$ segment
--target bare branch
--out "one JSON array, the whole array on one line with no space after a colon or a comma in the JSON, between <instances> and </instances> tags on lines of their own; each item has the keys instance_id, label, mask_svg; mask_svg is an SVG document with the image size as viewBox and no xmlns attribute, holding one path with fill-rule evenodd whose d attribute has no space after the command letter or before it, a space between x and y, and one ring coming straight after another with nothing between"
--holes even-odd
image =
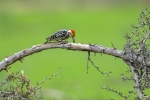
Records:
<instances>
[{"instance_id":1,"label":"bare branch","mask_svg":"<svg viewBox=\"0 0 150 100\"><path fill-rule=\"evenodd\" d=\"M99 67L95 65L93 61L91 60L90 55L90 51L88 51L88 55L87 68L87 74L88 72L88 67L89 69L88 64L89 60L91 63L97 70L99 72L102 74L106 74L109 78L109 74L112 72L107 72L101 71Z\"/></svg>"},{"instance_id":2,"label":"bare branch","mask_svg":"<svg viewBox=\"0 0 150 100\"><path fill-rule=\"evenodd\" d=\"M16 61L21 59L27 56L31 55L35 53L40 52L44 50L50 49L54 49L58 48L70 50L83 51L89 52L88 51L96 53L101 53L114 56L125 60L130 60L130 59L129 55L124 53L123 51L112 48L106 47L101 45L89 44L91 45L87 44L73 43L66 43L66 44L59 42L61 43L54 43L46 44L42 45L44 44L35 45L30 48L28 48L14 54L13 55L6 58L2 61L0 63L0 71L1 71L5 69L10 65L16 62ZM133 57L135 60L136 58L138 62L142 62L142 57L137 57L135 54ZM145 64L148 66L150 66L150 61Z\"/></svg>"},{"instance_id":3,"label":"bare branch","mask_svg":"<svg viewBox=\"0 0 150 100\"><path fill-rule=\"evenodd\" d=\"M142 98L143 95L143 92L141 88L141 78L139 78L138 71L132 66L130 62L126 61L125 62L127 63L131 70L133 74L135 82L136 83L135 87L137 90L137 92L139 100L142 100L143 96Z\"/></svg>"},{"instance_id":4,"label":"bare branch","mask_svg":"<svg viewBox=\"0 0 150 100\"><path fill-rule=\"evenodd\" d=\"M150 34L150 32L148 33L147 34L142 43L140 48L139 48L138 52L141 51L141 50L144 45Z\"/></svg>"},{"instance_id":5,"label":"bare branch","mask_svg":"<svg viewBox=\"0 0 150 100\"><path fill-rule=\"evenodd\" d=\"M35 89L37 89L39 85L43 84L44 82L48 80L52 80L53 77L57 76L62 72L62 68L60 66L59 71L59 72L55 74L52 74L50 77L46 78L40 82L38 83L37 84L34 88Z\"/></svg>"}]
</instances>

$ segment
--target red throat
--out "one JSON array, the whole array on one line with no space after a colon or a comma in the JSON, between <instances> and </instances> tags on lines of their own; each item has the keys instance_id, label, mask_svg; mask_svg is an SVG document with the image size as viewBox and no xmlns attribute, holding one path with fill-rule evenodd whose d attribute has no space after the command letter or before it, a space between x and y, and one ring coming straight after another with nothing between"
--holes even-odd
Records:
<instances>
[{"instance_id":1,"label":"red throat","mask_svg":"<svg viewBox=\"0 0 150 100\"><path fill-rule=\"evenodd\" d=\"M75 30L71 30L71 31L73 35L71 36L75 37Z\"/></svg>"}]
</instances>

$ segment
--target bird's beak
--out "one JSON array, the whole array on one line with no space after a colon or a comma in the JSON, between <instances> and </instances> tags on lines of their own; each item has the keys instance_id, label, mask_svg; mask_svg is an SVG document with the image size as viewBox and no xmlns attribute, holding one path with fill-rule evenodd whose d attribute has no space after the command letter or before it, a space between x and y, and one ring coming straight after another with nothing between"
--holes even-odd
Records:
<instances>
[{"instance_id":1,"label":"bird's beak","mask_svg":"<svg viewBox=\"0 0 150 100\"><path fill-rule=\"evenodd\" d=\"M75 40L73 36L72 39L74 43L75 41Z\"/></svg>"}]
</instances>

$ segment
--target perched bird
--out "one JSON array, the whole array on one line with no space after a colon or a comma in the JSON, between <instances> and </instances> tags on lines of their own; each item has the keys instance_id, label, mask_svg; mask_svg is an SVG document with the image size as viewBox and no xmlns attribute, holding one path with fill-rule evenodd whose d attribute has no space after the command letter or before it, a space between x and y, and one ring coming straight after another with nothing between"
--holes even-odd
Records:
<instances>
[{"instance_id":1,"label":"perched bird","mask_svg":"<svg viewBox=\"0 0 150 100\"><path fill-rule=\"evenodd\" d=\"M51 37L46 38L47 41L43 44L45 44L51 41L55 41L62 42L64 40L69 39L67 38L72 38L73 42L75 42L75 38L74 40L75 34L75 30L69 30L64 29L60 30L50 36Z\"/></svg>"}]
</instances>

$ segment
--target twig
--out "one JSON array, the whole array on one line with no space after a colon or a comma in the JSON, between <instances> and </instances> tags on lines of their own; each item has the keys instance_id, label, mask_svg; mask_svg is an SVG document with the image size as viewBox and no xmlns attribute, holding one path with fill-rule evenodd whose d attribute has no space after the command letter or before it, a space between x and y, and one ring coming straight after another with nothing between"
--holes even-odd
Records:
<instances>
[{"instance_id":1,"label":"twig","mask_svg":"<svg viewBox=\"0 0 150 100\"><path fill-rule=\"evenodd\" d=\"M91 60L90 56L90 52L88 52L88 56L87 67L87 71L88 69L88 62L90 61L93 66L102 74L106 74L109 78L109 74L112 72L104 72L100 70L98 66L95 66L94 62Z\"/></svg>"},{"instance_id":2,"label":"twig","mask_svg":"<svg viewBox=\"0 0 150 100\"><path fill-rule=\"evenodd\" d=\"M60 66L59 71L59 72L55 74L52 74L50 77L46 78L40 82L38 83L37 84L33 89L37 89L38 86L48 80L50 80L54 77L59 75L62 71L62 68Z\"/></svg>"}]
</instances>

